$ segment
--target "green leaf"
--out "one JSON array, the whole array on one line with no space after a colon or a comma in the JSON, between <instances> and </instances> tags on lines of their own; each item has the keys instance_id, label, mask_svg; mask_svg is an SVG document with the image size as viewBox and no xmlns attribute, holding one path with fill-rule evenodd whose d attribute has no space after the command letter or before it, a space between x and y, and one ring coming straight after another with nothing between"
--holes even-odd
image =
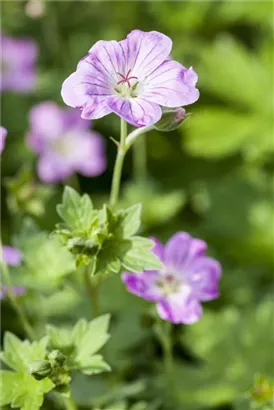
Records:
<instances>
[{"instance_id":1,"label":"green leaf","mask_svg":"<svg viewBox=\"0 0 274 410\"><path fill-rule=\"evenodd\" d=\"M48 233L41 231L32 223L28 220L19 234L15 237L14 244L20 249L24 255L23 264L17 268L19 280L21 284L29 288L46 289L51 289L60 285L64 277L75 270L73 258L69 252L65 249L55 237L50 237Z\"/></svg>"},{"instance_id":2,"label":"green leaf","mask_svg":"<svg viewBox=\"0 0 274 410\"><path fill-rule=\"evenodd\" d=\"M140 226L141 222L141 217L142 205L140 204L136 204L127 209L123 211L121 224L122 232L123 237L129 237L135 234L138 230Z\"/></svg>"},{"instance_id":3,"label":"green leaf","mask_svg":"<svg viewBox=\"0 0 274 410\"><path fill-rule=\"evenodd\" d=\"M248 114L244 114L217 107L204 108L194 113L195 120L192 121L183 140L183 144L187 151L193 155L201 157L216 158L234 153L241 149L250 140L255 139L258 134L261 122L259 117L255 117Z\"/></svg>"},{"instance_id":4,"label":"green leaf","mask_svg":"<svg viewBox=\"0 0 274 410\"><path fill-rule=\"evenodd\" d=\"M38 341L31 343L28 340L22 341L14 335L10 333L6 333L4 337L4 350L1 354L1 360L17 372L7 371L1 371L1 384L4 392L1 396L0 404L3 405L11 404L11 407L18 407L25 410L38 410L42 406L44 394L48 392L54 388L54 385L50 379L46 378L40 381L35 380L31 375L29 371L30 363L36 360L43 360L46 355L46 349L48 340L47 336Z\"/></svg>"},{"instance_id":5,"label":"green leaf","mask_svg":"<svg viewBox=\"0 0 274 410\"><path fill-rule=\"evenodd\" d=\"M89 322L84 319L80 319L71 330L59 328L52 326L47 326L46 331L49 338L49 344L51 348L59 350L68 356L68 364L71 368L80 370L86 374L92 374L110 370L109 366L103 360L102 356L95 354L102 348L109 338L110 336L108 331L110 315L103 315Z\"/></svg>"},{"instance_id":6,"label":"green leaf","mask_svg":"<svg viewBox=\"0 0 274 410\"><path fill-rule=\"evenodd\" d=\"M2 370L0 373L0 385L1 389L0 404L2 406L4 406L12 402L13 398L15 395L15 391L17 387L18 383L20 383L21 379L20 375L16 373L10 371Z\"/></svg>"},{"instance_id":7,"label":"green leaf","mask_svg":"<svg viewBox=\"0 0 274 410\"><path fill-rule=\"evenodd\" d=\"M161 262L155 254L150 250L154 247L154 242L149 239L141 237L134 237L132 240L132 245L131 249L127 252L122 261L122 264L125 269L134 272L141 272L144 270L152 270L164 268Z\"/></svg>"},{"instance_id":8,"label":"green leaf","mask_svg":"<svg viewBox=\"0 0 274 410\"><path fill-rule=\"evenodd\" d=\"M66 186L63 193L62 204L57 205L57 211L59 215L67 224L71 229L82 230L88 230L94 219L94 214L92 202L90 198L87 194L80 196L73 188Z\"/></svg>"}]
</instances>

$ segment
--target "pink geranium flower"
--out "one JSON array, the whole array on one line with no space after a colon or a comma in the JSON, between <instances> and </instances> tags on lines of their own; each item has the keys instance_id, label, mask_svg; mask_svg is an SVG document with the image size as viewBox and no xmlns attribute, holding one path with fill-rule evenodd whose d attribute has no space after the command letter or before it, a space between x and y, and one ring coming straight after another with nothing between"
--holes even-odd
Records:
<instances>
[{"instance_id":1,"label":"pink geranium flower","mask_svg":"<svg viewBox=\"0 0 274 410\"><path fill-rule=\"evenodd\" d=\"M212 300L218 298L219 294L218 284L221 274L221 267L218 261L205 255L205 251L207 247L206 243L202 240L193 238L188 234L184 232L178 232L163 246L159 241L155 240L155 246L153 250L165 266L164 269L157 271L145 271L141 273L134 274L130 273L123 273L122 278L129 291L145 299L156 303L158 313L162 319L175 323L181 323L190 324L198 321L202 314L202 309L201 302Z\"/></svg>"},{"instance_id":2,"label":"pink geranium flower","mask_svg":"<svg viewBox=\"0 0 274 410\"><path fill-rule=\"evenodd\" d=\"M115 41L99 41L90 49L88 54L80 61L75 72L68 77L63 84L62 95L64 102L69 106L81 108L82 112L81 116L85 119L97 119L113 112L134 126L140 127L156 123L162 116L162 107L174 108L194 103L199 97L199 93L195 86L198 76L192 68L188 69L176 61L169 59L172 46L172 42L170 38L163 34L155 31L145 32L138 30L133 30L126 39L119 42Z\"/></svg>"}]
</instances>

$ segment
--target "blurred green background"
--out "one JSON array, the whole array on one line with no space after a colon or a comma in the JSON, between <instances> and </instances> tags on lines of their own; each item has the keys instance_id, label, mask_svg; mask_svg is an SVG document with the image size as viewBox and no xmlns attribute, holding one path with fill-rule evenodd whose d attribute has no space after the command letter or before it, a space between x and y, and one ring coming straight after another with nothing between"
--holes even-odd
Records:
<instances>
[{"instance_id":1,"label":"blurred green background","mask_svg":"<svg viewBox=\"0 0 274 410\"><path fill-rule=\"evenodd\" d=\"M147 316L149 304L126 292L118 277L110 278L102 284L100 300L101 311L112 313L112 336L104 352L114 371L108 375L75 378L73 388L75 398L82 409L179 410L217 409L221 410L274 409L269 400L274 367L273 267L274 223L273 190L274 151L273 120L273 1L113 1L109 2L59 1L41 1L41 16L34 15L33 1L1 1L2 15L2 30L6 35L33 38L39 45L38 73L39 77L37 88L30 94L2 93L1 124L10 131L2 161L2 234L4 243L11 243L21 229L22 221L26 216L33 218L41 229L51 231L58 219L55 208L61 196L63 186L42 186L34 175L36 157L25 147L25 135L28 128L28 112L33 105L44 100L53 100L63 105L60 94L61 84L75 68L78 61L97 40L123 39L135 27L145 31L159 30L173 39L172 57L188 67L193 66L199 76L200 100L186 110L192 115L180 129L166 134L154 131L147 135L147 173L145 180L138 174L131 154L126 160L123 176L122 204L143 202L143 235L153 235L165 241L176 231L185 230L208 241L210 254L220 260L223 266L220 299L205 305L204 316L197 325L173 327L173 347L175 359L175 385L170 390L161 362L162 352ZM31 318L57 323L70 323L80 316L91 317L86 293L82 289L80 298L76 291L81 285L79 277L70 277L48 293L43 288L27 297L25 302ZM97 205L108 198L116 147L108 138L119 136L119 119L111 115L93 123L93 127L106 137L108 156L108 169L102 176L93 179L79 178L81 190L89 193ZM22 329L5 301L2 308L2 333L7 329L22 336ZM55 258L54 251L32 249L28 252L40 252L38 260L41 276L45 274L49 261ZM59 406L49 398L44 405L44 409L55 409Z\"/></svg>"}]
</instances>

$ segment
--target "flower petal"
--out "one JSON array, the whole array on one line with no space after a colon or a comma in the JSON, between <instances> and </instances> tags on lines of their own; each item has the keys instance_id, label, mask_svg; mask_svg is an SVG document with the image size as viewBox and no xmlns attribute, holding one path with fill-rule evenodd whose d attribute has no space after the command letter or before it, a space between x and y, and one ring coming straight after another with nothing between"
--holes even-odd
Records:
<instances>
[{"instance_id":1,"label":"flower petal","mask_svg":"<svg viewBox=\"0 0 274 410\"><path fill-rule=\"evenodd\" d=\"M183 274L186 268L190 262L198 256L203 255L207 247L207 245L204 241L199 239L193 238L187 233L183 232L178 232L170 238L165 247L164 257L164 261L168 268L171 268Z\"/></svg>"},{"instance_id":2,"label":"flower petal","mask_svg":"<svg viewBox=\"0 0 274 410\"><path fill-rule=\"evenodd\" d=\"M192 324L196 322L201 318L202 314L202 307L200 303L196 300L186 295L178 294L172 294L167 299L163 300L157 304L157 310L159 315L162 319L167 320L173 323L177 323Z\"/></svg>"},{"instance_id":3,"label":"flower petal","mask_svg":"<svg viewBox=\"0 0 274 410\"><path fill-rule=\"evenodd\" d=\"M122 273L122 279L128 290L130 292L138 296L150 301L159 301L162 297L162 292L160 288L156 286L156 282L158 277L158 271L147 271L145 272L136 274L128 273Z\"/></svg>"},{"instance_id":4,"label":"flower petal","mask_svg":"<svg viewBox=\"0 0 274 410\"><path fill-rule=\"evenodd\" d=\"M143 86L144 90L142 94L142 97L147 100L169 108L183 106L194 103L199 97L199 92L195 87L197 75L192 68L188 70L178 62L170 60L165 61L146 78Z\"/></svg>"},{"instance_id":5,"label":"flower petal","mask_svg":"<svg viewBox=\"0 0 274 410\"><path fill-rule=\"evenodd\" d=\"M6 263L7 264L13 266L19 265L21 263L22 259L22 253L16 248L10 246L4 245L3 246L2 250L3 254L3 258Z\"/></svg>"},{"instance_id":6,"label":"flower petal","mask_svg":"<svg viewBox=\"0 0 274 410\"><path fill-rule=\"evenodd\" d=\"M102 174L106 167L106 161L104 141L100 134L93 132L87 132L78 133L75 137L77 138L77 148L73 157L73 165L75 170L80 173L86 176L96 176Z\"/></svg>"},{"instance_id":7,"label":"flower petal","mask_svg":"<svg viewBox=\"0 0 274 410\"><path fill-rule=\"evenodd\" d=\"M55 183L64 180L68 178L73 174L74 170L72 166L70 165L66 159L56 155L55 153L49 152L41 156L38 163L38 172L39 178L43 181L47 183Z\"/></svg>"},{"instance_id":8,"label":"flower petal","mask_svg":"<svg viewBox=\"0 0 274 410\"><path fill-rule=\"evenodd\" d=\"M98 119L103 117L111 113L112 111L108 105L107 103L109 97L101 96L95 96L89 98L89 102L84 105L82 109L81 118L86 119L84 120L91 119Z\"/></svg>"},{"instance_id":9,"label":"flower petal","mask_svg":"<svg viewBox=\"0 0 274 410\"><path fill-rule=\"evenodd\" d=\"M5 142L7 135L7 131L4 127L0 126L0 154L2 153L5 146Z\"/></svg>"},{"instance_id":10,"label":"flower petal","mask_svg":"<svg viewBox=\"0 0 274 410\"><path fill-rule=\"evenodd\" d=\"M187 266L185 274L189 283L191 284L193 293L197 299L202 301L206 301L214 299L219 296L219 289L218 284L221 274L221 267L220 263L212 258L204 256L201 256L194 260Z\"/></svg>"},{"instance_id":11,"label":"flower petal","mask_svg":"<svg viewBox=\"0 0 274 410\"><path fill-rule=\"evenodd\" d=\"M172 42L170 38L163 34L156 31L146 32L138 30L134 30L130 33L129 33L126 39L120 42L125 54L126 65L125 69L126 73L131 68L131 75L137 76L141 80L150 73L164 61L170 54L172 46Z\"/></svg>"},{"instance_id":12,"label":"flower petal","mask_svg":"<svg viewBox=\"0 0 274 410\"><path fill-rule=\"evenodd\" d=\"M44 143L48 140L53 139L60 136L64 132L65 126L64 116L64 112L55 102L47 101L42 103L38 104L31 109L29 115L29 119L31 130L27 137L27 142L35 151L39 152L43 149Z\"/></svg>"},{"instance_id":13,"label":"flower petal","mask_svg":"<svg viewBox=\"0 0 274 410\"><path fill-rule=\"evenodd\" d=\"M149 238L152 239L154 241L155 245L152 249L153 253L155 253L161 261L164 257L164 246L157 238L153 237Z\"/></svg>"},{"instance_id":14,"label":"flower petal","mask_svg":"<svg viewBox=\"0 0 274 410\"><path fill-rule=\"evenodd\" d=\"M140 127L153 124L157 122L161 118L162 114L161 109L159 105L148 102L141 98L136 98L124 99L116 96L109 97L107 102L110 109L129 123L137 127Z\"/></svg>"}]
</instances>

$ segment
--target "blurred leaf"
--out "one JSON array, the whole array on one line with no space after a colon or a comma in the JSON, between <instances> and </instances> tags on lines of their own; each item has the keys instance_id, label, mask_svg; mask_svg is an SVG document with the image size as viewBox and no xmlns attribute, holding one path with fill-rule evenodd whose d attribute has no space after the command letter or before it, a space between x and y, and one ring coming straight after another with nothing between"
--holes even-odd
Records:
<instances>
[{"instance_id":1,"label":"blurred leaf","mask_svg":"<svg viewBox=\"0 0 274 410\"><path fill-rule=\"evenodd\" d=\"M37 360L43 360L46 354L47 338L43 338L38 342L33 342L32 344L26 340L23 342L11 333L6 333L4 337L4 350L1 354L1 360L14 370L17 372L13 372L4 370L1 371L1 384L4 394L1 395L0 403L3 406L10 403L12 407L18 407L24 410L39 410L44 400L44 394L55 388L53 382L48 378L38 381L33 378L29 372L29 366L32 361Z\"/></svg>"}]
</instances>

